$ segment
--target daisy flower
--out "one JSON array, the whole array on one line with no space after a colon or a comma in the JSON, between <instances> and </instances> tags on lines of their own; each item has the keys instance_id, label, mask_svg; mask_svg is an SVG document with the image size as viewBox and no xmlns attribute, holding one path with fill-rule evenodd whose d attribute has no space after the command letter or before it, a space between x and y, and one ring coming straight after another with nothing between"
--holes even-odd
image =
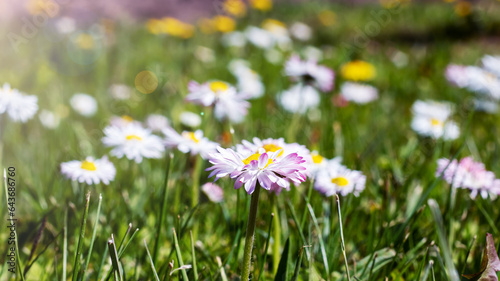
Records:
<instances>
[{"instance_id":1,"label":"daisy flower","mask_svg":"<svg viewBox=\"0 0 500 281\"><path fill-rule=\"evenodd\" d=\"M307 41L311 39L312 35L312 29L307 25L301 22L296 22L291 25L289 29L292 36L301 41Z\"/></svg>"},{"instance_id":2,"label":"daisy flower","mask_svg":"<svg viewBox=\"0 0 500 281\"><path fill-rule=\"evenodd\" d=\"M299 56L294 55L285 63L285 74L295 80L307 84L312 85L320 89L321 91L326 92L330 91L333 87L334 81L334 71L327 67L320 65L319 66L315 60L309 60L305 61L301 60Z\"/></svg>"},{"instance_id":3,"label":"daisy flower","mask_svg":"<svg viewBox=\"0 0 500 281\"><path fill-rule=\"evenodd\" d=\"M310 154L310 160L312 160L308 162L307 169L308 175L314 177L318 174L318 172L324 169L329 165L333 165L340 164L342 160L342 157L336 157L332 159L328 159L319 154L317 151L312 151Z\"/></svg>"},{"instance_id":4,"label":"daisy flower","mask_svg":"<svg viewBox=\"0 0 500 281\"><path fill-rule=\"evenodd\" d=\"M280 154L276 157L284 157L292 153L296 153L300 156L306 160L310 162L310 153L309 149L305 146L297 143L286 143L283 138L276 139L270 138L261 140L260 138L254 137L251 142L243 140L241 144L236 144L236 151L244 156L248 156L257 153L262 149L266 152L273 152L280 151Z\"/></svg>"},{"instance_id":5,"label":"daisy flower","mask_svg":"<svg viewBox=\"0 0 500 281\"><path fill-rule=\"evenodd\" d=\"M91 96L87 94L82 93L78 93L74 95L73 95L71 99L70 100L70 104L71 106L76 112L85 117L90 117L94 115L97 111L97 102L94 97Z\"/></svg>"},{"instance_id":6,"label":"daisy flower","mask_svg":"<svg viewBox=\"0 0 500 281\"><path fill-rule=\"evenodd\" d=\"M448 65L445 71L445 76L448 81L449 82L454 85L458 87L462 88L466 87L468 83L467 69L465 66L459 65L452 64Z\"/></svg>"},{"instance_id":7,"label":"daisy flower","mask_svg":"<svg viewBox=\"0 0 500 281\"><path fill-rule=\"evenodd\" d=\"M54 129L58 127L59 126L61 117L56 113L51 111L45 110L41 110L41 111L38 116L41 123L44 127L50 129Z\"/></svg>"},{"instance_id":8,"label":"daisy flower","mask_svg":"<svg viewBox=\"0 0 500 281\"><path fill-rule=\"evenodd\" d=\"M277 100L280 105L287 111L293 113L297 113L302 114L306 113L310 109L317 108L320 102L320 96L316 89L311 86L307 85L297 84L291 88L282 92L277 96Z\"/></svg>"},{"instance_id":9,"label":"daisy flower","mask_svg":"<svg viewBox=\"0 0 500 281\"><path fill-rule=\"evenodd\" d=\"M479 67L472 66L468 66L466 69L468 79L467 83L466 88L474 92L485 95L492 98L496 100L500 100L500 78L494 74L486 70Z\"/></svg>"},{"instance_id":10,"label":"daisy flower","mask_svg":"<svg viewBox=\"0 0 500 281\"><path fill-rule=\"evenodd\" d=\"M340 164L340 161L331 161L317 172L314 184L314 188L322 194L327 197L338 194L345 196L351 193L357 196L365 189L366 177L359 171L351 170Z\"/></svg>"},{"instance_id":11,"label":"daisy flower","mask_svg":"<svg viewBox=\"0 0 500 281\"><path fill-rule=\"evenodd\" d=\"M237 78L237 87L239 92L243 93L250 98L257 98L261 97L264 93L264 84L262 83L260 75L258 74L249 67L247 61L237 59L232 61L229 65L229 69L233 75Z\"/></svg>"},{"instance_id":12,"label":"daisy flower","mask_svg":"<svg viewBox=\"0 0 500 281\"><path fill-rule=\"evenodd\" d=\"M103 130L105 135L102 140L105 146L109 147L113 147L110 154L119 158L126 156L129 160L135 160L138 164L142 162L143 158L161 158L165 149L161 138L152 134L150 130L144 128L139 124L132 121L129 125L123 126L110 125Z\"/></svg>"},{"instance_id":13,"label":"daisy flower","mask_svg":"<svg viewBox=\"0 0 500 281\"><path fill-rule=\"evenodd\" d=\"M460 131L457 125L454 121L449 120L452 110L451 104L445 102L423 101L418 100L413 104L412 109L414 116L411 125L412 129L420 135L435 138L435 139L442 138L446 140L452 140L458 138Z\"/></svg>"},{"instance_id":14,"label":"daisy flower","mask_svg":"<svg viewBox=\"0 0 500 281\"><path fill-rule=\"evenodd\" d=\"M131 116L125 115L121 115L123 116L112 116L110 120L110 125L113 126L121 127L125 127L133 123L133 124L140 125L140 122L136 120L134 120Z\"/></svg>"},{"instance_id":15,"label":"daisy flower","mask_svg":"<svg viewBox=\"0 0 500 281\"><path fill-rule=\"evenodd\" d=\"M305 160L296 153L292 153L282 157L278 158L282 151L280 150L273 152L267 152L261 148L257 153L252 154L247 157L229 148L225 149L218 147L216 153L209 154L209 161L213 166L208 168L207 171L211 171L209 178L215 176L215 180L225 176L229 176L235 180L235 189L239 189L243 186L248 194L252 194L255 189L257 182L263 188L267 190L280 190L283 188L290 189L290 181L299 184L307 179L304 172L306 168L304 164Z\"/></svg>"},{"instance_id":16,"label":"daisy flower","mask_svg":"<svg viewBox=\"0 0 500 281\"><path fill-rule=\"evenodd\" d=\"M378 99L378 90L374 87L367 85L356 83L349 82L345 82L341 87L340 92L341 90L341 95L345 100L353 102L359 104L365 104Z\"/></svg>"},{"instance_id":17,"label":"daisy flower","mask_svg":"<svg viewBox=\"0 0 500 281\"><path fill-rule=\"evenodd\" d=\"M182 125L193 128L196 127L200 126L202 121L201 118L198 114L191 112L187 111L183 111L179 116L180 121Z\"/></svg>"},{"instance_id":18,"label":"daisy flower","mask_svg":"<svg viewBox=\"0 0 500 281\"><path fill-rule=\"evenodd\" d=\"M215 203L219 203L224 201L224 193L222 188L216 184L212 183L205 183L201 188L210 201Z\"/></svg>"},{"instance_id":19,"label":"daisy flower","mask_svg":"<svg viewBox=\"0 0 500 281\"><path fill-rule=\"evenodd\" d=\"M11 88L9 84L5 83L0 90L0 114L6 113L13 121L18 122L25 123L35 115L38 110L38 97L31 95L25 95L20 92L16 89Z\"/></svg>"},{"instance_id":20,"label":"daisy flower","mask_svg":"<svg viewBox=\"0 0 500 281\"><path fill-rule=\"evenodd\" d=\"M113 164L108 159L106 155L100 159L96 159L89 157L82 161L75 160L67 162L61 163L61 170L62 174L74 181L77 181L81 183L85 183L89 185L94 184L98 184L101 182L106 185L107 185L114 180L116 174L116 170Z\"/></svg>"},{"instance_id":21,"label":"daisy flower","mask_svg":"<svg viewBox=\"0 0 500 281\"><path fill-rule=\"evenodd\" d=\"M495 56L487 55L482 58L482 62L484 69L485 69L491 73L495 74L496 76L500 78L500 56Z\"/></svg>"},{"instance_id":22,"label":"daisy flower","mask_svg":"<svg viewBox=\"0 0 500 281\"><path fill-rule=\"evenodd\" d=\"M115 99L120 100L126 100L130 98L132 94L132 92L131 88L124 84L115 84L111 85L108 91L111 96Z\"/></svg>"},{"instance_id":23,"label":"daisy flower","mask_svg":"<svg viewBox=\"0 0 500 281\"><path fill-rule=\"evenodd\" d=\"M153 131L160 132L165 128L169 127L169 120L165 116L157 114L150 114L147 118L145 124L146 122L146 127L147 127Z\"/></svg>"},{"instance_id":24,"label":"daisy flower","mask_svg":"<svg viewBox=\"0 0 500 281\"><path fill-rule=\"evenodd\" d=\"M488 196L495 197L500 194L500 189L499 180L496 179L494 173L485 169L484 163L474 161L472 157L466 157L458 161L455 159L450 162L450 160L445 158L439 159L436 172L436 176L443 175L443 179L454 188L465 188L471 190L471 197L475 198L479 193L483 198L487 198Z\"/></svg>"},{"instance_id":25,"label":"daisy flower","mask_svg":"<svg viewBox=\"0 0 500 281\"><path fill-rule=\"evenodd\" d=\"M272 19L268 19L262 22L261 28L254 26L250 26L245 30L245 34L249 42L250 42L255 46L262 49L268 50L272 49L276 46L283 50L289 49L291 45L291 40L287 29L285 24L279 21Z\"/></svg>"},{"instance_id":26,"label":"daisy flower","mask_svg":"<svg viewBox=\"0 0 500 281\"><path fill-rule=\"evenodd\" d=\"M189 92L186 98L187 101L204 106L214 106L214 115L219 120L226 119L226 118L235 123L239 123L242 122L247 114L250 104L247 100L248 96L237 92L235 88L228 83L222 81L214 80L202 84L192 81L188 84Z\"/></svg>"},{"instance_id":27,"label":"daisy flower","mask_svg":"<svg viewBox=\"0 0 500 281\"><path fill-rule=\"evenodd\" d=\"M163 132L165 136L165 143L168 148L176 148L180 151L184 153L190 152L192 156L199 154L204 159L206 159L209 153L214 152L218 144L209 140L203 136L203 132L201 130L197 130L193 132L188 131L184 131L180 134L171 128L164 128Z\"/></svg>"},{"instance_id":28,"label":"daisy flower","mask_svg":"<svg viewBox=\"0 0 500 281\"><path fill-rule=\"evenodd\" d=\"M240 48L245 46L247 42L246 43L247 40L245 36L246 35L241 32L237 31L232 31L234 32L226 33L221 37L221 41L224 46Z\"/></svg>"}]
</instances>

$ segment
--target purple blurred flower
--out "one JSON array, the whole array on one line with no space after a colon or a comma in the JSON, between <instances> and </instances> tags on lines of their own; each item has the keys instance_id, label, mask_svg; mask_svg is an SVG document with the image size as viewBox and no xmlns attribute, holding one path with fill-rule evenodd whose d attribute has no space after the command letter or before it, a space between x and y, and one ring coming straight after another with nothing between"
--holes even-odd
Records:
<instances>
[{"instance_id":1,"label":"purple blurred flower","mask_svg":"<svg viewBox=\"0 0 500 281\"><path fill-rule=\"evenodd\" d=\"M479 193L483 198L487 198L488 196L495 197L500 194L500 180L495 178L495 174L493 172L486 170L483 163L474 161L471 157L465 157L459 161L455 160L451 161L448 159L443 158L438 160L438 166L436 172L436 176L443 174L443 179L454 188L465 188L471 190L471 197L475 198Z\"/></svg>"},{"instance_id":2,"label":"purple blurred flower","mask_svg":"<svg viewBox=\"0 0 500 281\"><path fill-rule=\"evenodd\" d=\"M224 196L223 190L221 187L213 183L206 183L202 186L202 190L206 195L209 199L211 201L215 203L219 203L223 201L224 199L223 194Z\"/></svg>"}]
</instances>

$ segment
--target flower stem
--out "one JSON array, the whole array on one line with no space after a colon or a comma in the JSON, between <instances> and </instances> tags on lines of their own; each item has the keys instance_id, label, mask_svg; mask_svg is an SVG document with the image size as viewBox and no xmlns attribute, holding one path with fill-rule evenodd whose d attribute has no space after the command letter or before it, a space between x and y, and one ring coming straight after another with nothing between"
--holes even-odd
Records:
<instances>
[{"instance_id":1,"label":"flower stem","mask_svg":"<svg viewBox=\"0 0 500 281\"><path fill-rule=\"evenodd\" d=\"M251 198L251 202L247 226L245 244L244 252L243 269L241 279L243 281L249 280L251 264L252 251L255 233L256 219L257 212L259 199L260 189L260 185L257 183L254 191Z\"/></svg>"}]
</instances>

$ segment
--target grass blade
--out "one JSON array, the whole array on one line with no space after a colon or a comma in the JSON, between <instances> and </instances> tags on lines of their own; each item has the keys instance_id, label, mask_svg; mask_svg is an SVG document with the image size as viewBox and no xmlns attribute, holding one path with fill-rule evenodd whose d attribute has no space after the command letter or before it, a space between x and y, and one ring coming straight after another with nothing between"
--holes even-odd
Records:
<instances>
[{"instance_id":1,"label":"grass blade","mask_svg":"<svg viewBox=\"0 0 500 281\"><path fill-rule=\"evenodd\" d=\"M160 279L159 278L153 262L153 260L150 253L147 245L146 240L143 240L146 250L148 255L152 270L154 274L154 276L156 281L160 281Z\"/></svg>"},{"instance_id":2,"label":"grass blade","mask_svg":"<svg viewBox=\"0 0 500 281\"><path fill-rule=\"evenodd\" d=\"M68 248L68 243L67 234L68 230L67 225L68 209L66 207L64 217L63 240L63 266L62 264L63 269L62 276L62 280L60 281L66 281L67 279L67 268Z\"/></svg>"},{"instance_id":3,"label":"grass blade","mask_svg":"<svg viewBox=\"0 0 500 281\"><path fill-rule=\"evenodd\" d=\"M119 279L118 280L123 281L123 273L121 268L115 244L115 240L112 234L111 239L108 240L108 246L113 268L112 268L111 272L114 272L115 280L117 275Z\"/></svg>"},{"instance_id":4,"label":"grass blade","mask_svg":"<svg viewBox=\"0 0 500 281\"><path fill-rule=\"evenodd\" d=\"M346 272L348 280L350 281L350 275L348 265L348 263L345 250L345 245L343 233L342 220L341 212L340 201L339 197L336 193L337 210L338 209L340 231L341 241L341 247L344 258Z\"/></svg>"},{"instance_id":5,"label":"grass blade","mask_svg":"<svg viewBox=\"0 0 500 281\"><path fill-rule=\"evenodd\" d=\"M89 251L87 257L83 271L83 280L85 280L85 276L87 269L91 256L92 251L95 240L97 229L97 225L98 227L100 213L102 200L102 196L100 193L99 198L98 206L97 210L96 219L94 225L93 232L90 245L89 247Z\"/></svg>"},{"instance_id":6,"label":"grass blade","mask_svg":"<svg viewBox=\"0 0 500 281\"><path fill-rule=\"evenodd\" d=\"M265 262L267 258L267 254L271 235L271 231L273 223L274 217L274 213L271 213L271 218L269 224L268 235L266 241L264 253L263 261L261 264L260 270L259 271L259 275L257 279L257 281L259 281L263 273Z\"/></svg>"},{"instance_id":7,"label":"grass blade","mask_svg":"<svg viewBox=\"0 0 500 281\"><path fill-rule=\"evenodd\" d=\"M78 276L81 264L80 261L80 254L82 251L83 246L83 242L85 235L86 220L87 220L89 206L90 196L90 191L86 196L86 201L85 205L84 214L82 218L79 238L75 255L75 258L73 270L73 276L72 281L76 281Z\"/></svg>"},{"instance_id":8,"label":"grass blade","mask_svg":"<svg viewBox=\"0 0 500 281\"><path fill-rule=\"evenodd\" d=\"M298 258L295 267L294 274L291 280L292 281L297 281L298 279L303 254L303 251L306 246L304 246L300 248Z\"/></svg>"},{"instance_id":9,"label":"grass blade","mask_svg":"<svg viewBox=\"0 0 500 281\"><path fill-rule=\"evenodd\" d=\"M289 238L288 238L285 243L284 249L282 253L282 254L278 268L278 270L275 276L275 281L279 281L286 280L287 274L287 270L289 254Z\"/></svg>"},{"instance_id":10,"label":"grass blade","mask_svg":"<svg viewBox=\"0 0 500 281\"><path fill-rule=\"evenodd\" d=\"M327 280L330 280L330 273L329 269L327 256L325 247L323 239L320 228L318 222L311 205L307 202L307 209L308 209L312 219L315 227L318 234L321 252L326 273L326 276ZM342 231L341 234L342 236Z\"/></svg>"},{"instance_id":11,"label":"grass blade","mask_svg":"<svg viewBox=\"0 0 500 281\"><path fill-rule=\"evenodd\" d=\"M179 266L182 268L184 265L182 258L181 251L178 242L177 236L175 230L175 228L172 228L173 232L174 241L177 258L178 258ZM181 271L183 278L184 281L188 281L189 280L187 276L186 270L183 268Z\"/></svg>"},{"instance_id":12,"label":"grass blade","mask_svg":"<svg viewBox=\"0 0 500 281\"><path fill-rule=\"evenodd\" d=\"M169 153L167 156L167 161L164 180L162 193L163 195L161 205L161 210L159 219L157 224L156 231L154 248L153 257L153 262L156 262L158 252L160 236L161 236L161 230L164 223L163 224L165 215L166 217L167 207L168 185L168 183L170 172L171 163L173 158L173 154Z\"/></svg>"},{"instance_id":13,"label":"grass blade","mask_svg":"<svg viewBox=\"0 0 500 281\"><path fill-rule=\"evenodd\" d=\"M197 265L195 251L193 235L192 231L190 231L191 244L192 256L193 270L194 276L194 280L196 281L198 280L198 276Z\"/></svg>"}]
</instances>

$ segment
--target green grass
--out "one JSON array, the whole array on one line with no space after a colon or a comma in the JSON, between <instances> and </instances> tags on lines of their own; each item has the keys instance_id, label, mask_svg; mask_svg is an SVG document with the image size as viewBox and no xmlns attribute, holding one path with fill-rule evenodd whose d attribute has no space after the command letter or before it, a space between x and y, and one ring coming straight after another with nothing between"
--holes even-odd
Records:
<instances>
[{"instance_id":1,"label":"green grass","mask_svg":"<svg viewBox=\"0 0 500 281\"><path fill-rule=\"evenodd\" d=\"M322 49L325 57L321 62L337 71L349 59L360 58L373 63L377 69L377 77L370 83L379 89L381 99L365 106L333 107L331 100L343 79L336 76L336 90L322 96L321 118L317 120L284 112L276 102L275 95L289 86L289 80L282 75L282 65L272 65L264 59L264 52L249 45L239 51L226 49L219 42L220 35L199 34L188 40L152 35L140 23L116 22L99 50L89 56L96 59L86 66L74 62L78 55L65 48L69 41L51 42L42 29L15 53L6 40L0 43L0 79L27 93L38 95L40 109L68 111L56 130L45 129L36 118L25 124L14 123L1 115L2 167L16 166L18 235L20 259L26 267L40 225L46 220L35 254L36 259L25 276L26 280L69 280L84 275L89 281L108 276L117 280L168 280L188 279L197 280L233 280L240 275L250 197L242 190L234 190L232 181L225 179L219 181L225 192L225 204L218 207L202 195L199 206L192 205L192 186L211 181L203 170L198 178L191 177L197 159L173 150L170 156L137 164L126 159L111 158L117 169L116 179L108 186L73 184L59 173L59 163L92 155L99 157L109 152L101 143L102 131L112 115L129 115L142 122L148 114L158 113L169 117L175 129L183 129L177 117L184 109L204 114L203 129L211 140L222 141L222 134L234 128L231 144L254 137L283 137L317 150L326 157L342 156L344 164L367 175L367 188L359 197L341 197L342 233L335 198L324 198L314 190L308 195L309 182L277 196L261 191L257 220L252 279L273 280L276 272L286 275L286 280L347 280L341 241L345 241L345 256L352 280L449 280L452 267L469 274L478 271L487 232L493 233L498 246L500 215L497 201L470 198L467 190L457 190L452 205L449 186L434 176L437 158L473 155L500 177L498 115L471 114L471 93L449 86L442 73L448 63L475 64L485 54L499 54L498 37L486 35L498 25L499 5L487 0L478 6L477 16L482 26L473 38L458 40L444 37L422 40L421 34L428 35L443 26L466 26L466 20L455 15L451 4L407 5L363 49L342 48L356 37L356 28L362 28L372 20L370 12L382 10L378 5L358 6L329 6L323 3L279 4L267 15L255 13L239 22L240 29L270 17L290 23L299 19L314 28L315 36L310 43L295 42L292 51L300 53L308 43ZM263 78L266 88L265 96L253 102L244 124L230 124L209 118L210 113L183 101L189 80L203 81L217 79L236 82L226 67L233 58L245 58ZM434 141L418 137L410 128L410 106L417 99L448 100L458 105L455 117L461 128L461 138L450 142ZM147 96L136 91L130 100L116 101L106 92L112 83L125 83L133 88L135 75L144 70L154 71L159 81L159 88ZM68 99L76 92L90 93L98 100L99 112L91 118L81 117L71 110ZM215 62L202 63L192 55L198 45L214 49ZM2 203L0 213L0 252L5 253L7 244L6 209ZM315 15L324 8L336 12L336 24L330 27L321 26ZM408 64L400 69L390 60L398 50L407 56ZM4 264L0 269L1 280L20 280L22 276L10 277ZM18 31L21 26L3 26L1 32ZM400 34L413 34L413 40L403 40ZM277 237L281 242L277 252L274 246ZM87 214L85 194L90 194ZM175 270L184 264L195 267ZM201 168L208 168L205 160Z\"/></svg>"}]
</instances>

